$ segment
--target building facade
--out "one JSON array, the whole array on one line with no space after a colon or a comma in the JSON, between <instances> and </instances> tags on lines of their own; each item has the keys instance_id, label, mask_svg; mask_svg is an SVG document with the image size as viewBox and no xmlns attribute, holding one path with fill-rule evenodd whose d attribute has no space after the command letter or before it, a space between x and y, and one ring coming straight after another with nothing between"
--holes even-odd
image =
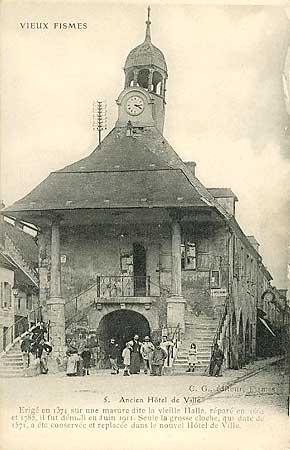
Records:
<instances>
[{"instance_id":1,"label":"building facade","mask_svg":"<svg viewBox=\"0 0 290 450\"><path fill-rule=\"evenodd\" d=\"M254 238L245 236L235 218L236 195L229 188L205 188L195 175L195 162L182 160L163 136L166 101L167 65L164 55L151 41L150 17L147 18L144 42L132 50L126 59L124 88L117 99L118 119L115 126L91 155L53 173L29 194L4 210L4 214L38 226L39 264L39 300L50 323L50 333L55 355L63 355L65 346L65 335L78 324L95 333L104 346L113 335L122 345L136 333L141 336L159 334L163 328L171 332L179 326L185 343L199 338L194 331L199 327L211 329L210 346L205 349L205 361L209 361L211 344L216 341L224 348L227 364L237 368L256 356L256 333L258 301L269 283L269 275L258 252L258 244Z\"/></svg>"},{"instance_id":2,"label":"building facade","mask_svg":"<svg viewBox=\"0 0 290 450\"><path fill-rule=\"evenodd\" d=\"M12 221L7 222L2 215L0 218L0 329L0 351L5 350L9 344L35 321L35 312L38 307L38 277L37 273L38 253L38 248L34 239L32 236L23 231L22 226Z\"/></svg>"}]
</instances>

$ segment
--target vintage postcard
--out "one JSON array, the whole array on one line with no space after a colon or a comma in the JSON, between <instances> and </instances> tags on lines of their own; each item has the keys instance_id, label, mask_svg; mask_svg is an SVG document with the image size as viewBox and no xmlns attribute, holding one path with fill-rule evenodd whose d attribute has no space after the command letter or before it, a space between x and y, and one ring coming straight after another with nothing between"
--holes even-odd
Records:
<instances>
[{"instance_id":1,"label":"vintage postcard","mask_svg":"<svg viewBox=\"0 0 290 450\"><path fill-rule=\"evenodd\" d=\"M289 234L290 58L290 14L286 5L247 5L175 3L72 1L1 1L1 33L0 332L0 450L220 450L290 450L289 399L289 281L287 274Z\"/></svg>"}]
</instances>

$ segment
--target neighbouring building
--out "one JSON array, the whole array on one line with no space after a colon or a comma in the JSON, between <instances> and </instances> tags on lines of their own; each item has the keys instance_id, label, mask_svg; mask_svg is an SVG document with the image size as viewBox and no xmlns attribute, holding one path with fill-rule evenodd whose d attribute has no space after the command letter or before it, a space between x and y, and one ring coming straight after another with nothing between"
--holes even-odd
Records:
<instances>
[{"instance_id":1,"label":"neighbouring building","mask_svg":"<svg viewBox=\"0 0 290 450\"><path fill-rule=\"evenodd\" d=\"M12 221L8 222L3 216L0 216L0 329L0 351L5 350L7 346L36 320L35 313L38 306L38 277L37 273L38 259L38 248L34 238L23 230L23 226L19 223Z\"/></svg>"},{"instance_id":2,"label":"neighbouring building","mask_svg":"<svg viewBox=\"0 0 290 450\"><path fill-rule=\"evenodd\" d=\"M87 157L51 174L29 194L4 210L5 214L39 227L39 299L50 322L50 335L56 355L64 353L65 337L73 328L86 329L95 335L104 346L113 335L122 345L136 332L142 336L162 332L173 333L178 326L183 334L183 346L193 341L197 343L202 364L208 364L212 342L218 342L223 346L228 366L238 367L256 356L257 311L262 294L269 286L272 277L264 266L259 251L259 245L253 236L246 237L235 218L237 197L229 188L207 188L196 178L194 161L183 162L163 135L165 113L168 70L164 55L151 41L150 18L148 17L144 42L129 53L125 63L125 85L117 100L118 118L115 126L96 149Z\"/></svg>"}]
</instances>

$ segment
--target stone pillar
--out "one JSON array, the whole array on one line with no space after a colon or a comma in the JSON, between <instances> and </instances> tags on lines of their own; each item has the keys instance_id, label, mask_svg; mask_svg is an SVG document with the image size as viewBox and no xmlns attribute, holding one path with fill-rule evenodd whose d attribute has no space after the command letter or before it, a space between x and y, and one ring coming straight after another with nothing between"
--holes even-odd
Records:
<instances>
[{"instance_id":1,"label":"stone pillar","mask_svg":"<svg viewBox=\"0 0 290 450\"><path fill-rule=\"evenodd\" d=\"M133 86L137 86L138 74L138 70L136 69L135 68L133 74L134 72L133 85Z\"/></svg>"},{"instance_id":2,"label":"stone pillar","mask_svg":"<svg viewBox=\"0 0 290 450\"><path fill-rule=\"evenodd\" d=\"M39 260L38 264L39 280L39 305L42 309L42 313L44 321L47 322L48 318L47 318L48 282L48 262L47 235L46 230L42 229L38 236Z\"/></svg>"},{"instance_id":3,"label":"stone pillar","mask_svg":"<svg viewBox=\"0 0 290 450\"><path fill-rule=\"evenodd\" d=\"M148 91L152 91L153 89L152 83L153 79L153 75L154 69L149 69L148 85Z\"/></svg>"},{"instance_id":4,"label":"stone pillar","mask_svg":"<svg viewBox=\"0 0 290 450\"><path fill-rule=\"evenodd\" d=\"M163 98L165 98L166 90L166 78L163 78L162 85L162 94Z\"/></svg>"},{"instance_id":5,"label":"stone pillar","mask_svg":"<svg viewBox=\"0 0 290 450\"><path fill-rule=\"evenodd\" d=\"M181 230L180 223L176 221L172 221L172 239L171 260L172 258L171 267L171 296L167 300L167 326L174 327L179 324L183 333L185 329L185 301L182 296L181 273Z\"/></svg>"},{"instance_id":6,"label":"stone pillar","mask_svg":"<svg viewBox=\"0 0 290 450\"><path fill-rule=\"evenodd\" d=\"M53 346L53 355L55 358L63 355L65 344L65 313L64 308L65 302L61 295L61 274L60 251L60 241L59 220L54 219L52 223L51 234L51 268L50 291L50 296L47 302L48 319L50 322L50 340Z\"/></svg>"}]
</instances>

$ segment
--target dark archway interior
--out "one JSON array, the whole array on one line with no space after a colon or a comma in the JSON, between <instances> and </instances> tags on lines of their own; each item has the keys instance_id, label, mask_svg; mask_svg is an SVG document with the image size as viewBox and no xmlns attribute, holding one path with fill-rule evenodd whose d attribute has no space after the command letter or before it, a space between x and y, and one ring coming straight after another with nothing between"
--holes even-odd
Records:
<instances>
[{"instance_id":1,"label":"dark archway interior","mask_svg":"<svg viewBox=\"0 0 290 450\"><path fill-rule=\"evenodd\" d=\"M239 367L242 367L244 364L245 363L244 358L244 342L243 323L243 319L242 314L241 312L239 323L239 334L238 347L238 351Z\"/></svg>"},{"instance_id":2,"label":"dark archway interior","mask_svg":"<svg viewBox=\"0 0 290 450\"><path fill-rule=\"evenodd\" d=\"M142 339L147 335L150 335L150 327L148 321L143 315L134 311L124 310L118 310L108 314L102 318L98 328L99 341L104 350L106 351L111 338L115 338L120 350L124 348L126 343L133 338L136 333Z\"/></svg>"},{"instance_id":3,"label":"dark archway interior","mask_svg":"<svg viewBox=\"0 0 290 450\"><path fill-rule=\"evenodd\" d=\"M231 327L231 342L230 361L230 367L234 369L238 369L239 368L238 359L238 342L237 329L237 325L235 313L233 313Z\"/></svg>"}]
</instances>

